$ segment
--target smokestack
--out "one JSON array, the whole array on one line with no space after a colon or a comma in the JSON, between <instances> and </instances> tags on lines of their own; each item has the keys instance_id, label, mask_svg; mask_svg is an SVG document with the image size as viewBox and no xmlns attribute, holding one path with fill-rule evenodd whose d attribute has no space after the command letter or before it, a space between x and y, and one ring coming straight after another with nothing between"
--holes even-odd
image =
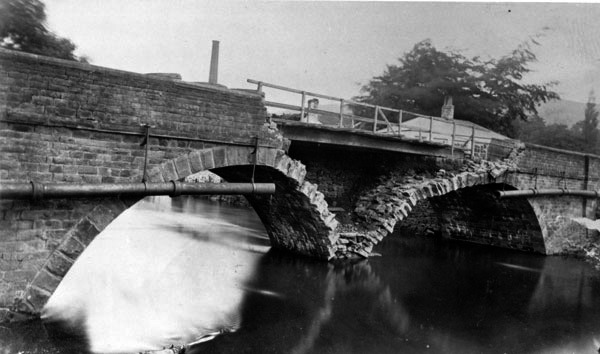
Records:
<instances>
[{"instance_id":1,"label":"smokestack","mask_svg":"<svg viewBox=\"0 0 600 354\"><path fill-rule=\"evenodd\" d=\"M218 82L218 70L219 48L219 41L215 40L213 40L212 45L211 62L210 66L209 81L210 84L217 84Z\"/></svg>"}]
</instances>

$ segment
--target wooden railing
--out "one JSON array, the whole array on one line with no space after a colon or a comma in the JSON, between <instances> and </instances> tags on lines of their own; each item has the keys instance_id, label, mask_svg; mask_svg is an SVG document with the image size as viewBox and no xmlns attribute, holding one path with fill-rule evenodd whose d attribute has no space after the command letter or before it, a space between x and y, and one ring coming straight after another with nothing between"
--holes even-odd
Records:
<instances>
[{"instance_id":1,"label":"wooden railing","mask_svg":"<svg viewBox=\"0 0 600 354\"><path fill-rule=\"evenodd\" d=\"M450 146L453 154L455 147L475 156L475 146L489 143L491 137L485 137L484 132L489 132L470 122L460 122L439 117L435 117L393 108L370 104L312 92L290 88L255 80L247 79L247 83L256 84L258 92L263 93L264 87L300 95L300 105L295 105L265 100L265 105L290 111L299 112L300 121L308 122L308 114L317 114L321 118L318 124L342 128L365 130L377 134L430 142ZM334 112L307 107L307 98L319 98L339 103L339 110ZM354 114L354 110L350 113L345 112L345 107L360 106L363 113L369 110L373 112L370 117ZM410 123L417 118L424 118L427 122L425 127ZM457 132L457 127L467 128L468 134ZM332 118L331 122L323 122L325 117Z\"/></svg>"}]
</instances>

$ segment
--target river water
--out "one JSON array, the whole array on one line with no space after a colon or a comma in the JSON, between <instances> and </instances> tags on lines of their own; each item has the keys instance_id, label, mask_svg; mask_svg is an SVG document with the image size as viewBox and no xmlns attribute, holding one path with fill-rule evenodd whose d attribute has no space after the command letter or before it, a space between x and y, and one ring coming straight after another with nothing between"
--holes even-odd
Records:
<instances>
[{"instance_id":1,"label":"river water","mask_svg":"<svg viewBox=\"0 0 600 354\"><path fill-rule=\"evenodd\" d=\"M600 273L581 260L539 256L413 235L395 234L386 238L375 250L383 256L350 264L328 264L271 251L265 231L253 211L190 198L153 197L145 199L123 214L92 242L67 275L48 303L44 313L45 321L0 327L0 353L118 353L160 349L173 343L201 342L189 348L188 353L595 353L600 345Z\"/></svg>"}]
</instances>

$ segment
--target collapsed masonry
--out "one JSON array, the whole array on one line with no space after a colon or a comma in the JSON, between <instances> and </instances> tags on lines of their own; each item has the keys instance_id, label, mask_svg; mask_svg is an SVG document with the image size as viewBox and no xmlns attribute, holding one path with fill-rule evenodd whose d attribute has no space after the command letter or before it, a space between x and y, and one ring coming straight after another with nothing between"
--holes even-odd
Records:
<instances>
[{"instance_id":1,"label":"collapsed masonry","mask_svg":"<svg viewBox=\"0 0 600 354\"><path fill-rule=\"evenodd\" d=\"M463 188L497 182L506 176L507 172L513 172L517 170L518 160L525 148L522 144L513 149L508 157L502 160L493 162L484 160L479 162L468 160L459 171L454 172L439 170L434 177L426 173L407 176L400 176L392 175L387 177L375 188L370 190L361 196L354 211L355 221L354 225L340 225L338 232L339 237L334 244L335 259L341 259L359 257L369 257L375 245L394 230L396 224L406 218L419 201L449 193Z\"/></svg>"}]
</instances>

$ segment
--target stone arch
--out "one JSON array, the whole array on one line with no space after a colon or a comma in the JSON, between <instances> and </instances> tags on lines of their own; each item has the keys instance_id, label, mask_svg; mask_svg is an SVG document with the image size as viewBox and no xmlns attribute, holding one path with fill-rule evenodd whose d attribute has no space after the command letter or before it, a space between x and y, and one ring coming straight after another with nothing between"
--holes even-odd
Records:
<instances>
[{"instance_id":1,"label":"stone arch","mask_svg":"<svg viewBox=\"0 0 600 354\"><path fill-rule=\"evenodd\" d=\"M362 222L365 230L361 232L340 233L340 237L336 243L336 257L341 258L351 257L355 255L367 257L375 245L392 232L397 225L407 218L420 203L437 198L444 198L450 194L450 198L461 199L460 191L468 191L484 186L504 186L509 189L516 189L510 185L511 177L506 169L499 171L494 168L479 168L475 171L466 171L455 174L451 174L441 171L435 178L420 176L410 177L399 181L395 180L389 180L374 189L360 200L355 210L356 214ZM519 204L530 216L534 215L536 223L541 227L535 230L537 234L530 250L545 253L545 229L539 221L539 213L530 202L526 200L512 201Z\"/></svg>"},{"instance_id":2,"label":"stone arch","mask_svg":"<svg viewBox=\"0 0 600 354\"><path fill-rule=\"evenodd\" d=\"M274 196L249 196L250 202L263 222L268 233L273 247L290 251L299 254L326 260L333 258L333 245L337 235L335 231L338 225L334 214L330 213L322 193L317 190L317 186L305 180L306 171L305 166L287 156L284 151L271 148L260 148L257 153L255 182L274 182L277 188ZM17 297L12 306L12 311L35 314L39 313L61 281L78 257L95 237L125 210L141 199L104 198L96 201L66 233L62 240L39 267L35 275L27 285L21 297ZM149 182L162 182L174 180L182 180L191 174L205 170L210 170L220 175L230 182L249 182L255 158L254 147L238 146L225 146L192 151L149 168L148 173Z\"/></svg>"},{"instance_id":3,"label":"stone arch","mask_svg":"<svg viewBox=\"0 0 600 354\"><path fill-rule=\"evenodd\" d=\"M420 201L405 220L399 225L402 231L416 232L420 234L432 233L447 239L457 240L536 253L546 253L545 244L541 225L535 210L527 199L523 198L500 199L495 193L499 190L515 190L511 186L500 183L491 183L459 189L441 196L430 198Z\"/></svg>"}]
</instances>

